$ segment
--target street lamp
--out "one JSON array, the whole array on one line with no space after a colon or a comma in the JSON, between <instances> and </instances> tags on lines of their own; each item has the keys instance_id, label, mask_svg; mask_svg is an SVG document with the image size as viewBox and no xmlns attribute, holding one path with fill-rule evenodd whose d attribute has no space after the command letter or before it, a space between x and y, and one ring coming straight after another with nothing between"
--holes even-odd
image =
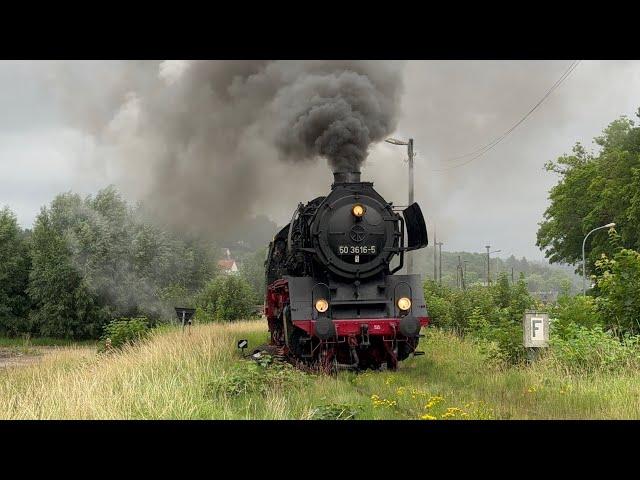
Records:
<instances>
[{"instance_id":1,"label":"street lamp","mask_svg":"<svg viewBox=\"0 0 640 480\"><path fill-rule=\"evenodd\" d=\"M407 142L393 138L388 138L384 141L394 145L407 146L408 150L409 175L408 204L410 207L414 202L414 161L413 140L411 137ZM407 255L407 273L409 274L413 273L413 258L411 255Z\"/></svg>"},{"instance_id":2,"label":"street lamp","mask_svg":"<svg viewBox=\"0 0 640 480\"><path fill-rule=\"evenodd\" d=\"M490 245L484 246L487 250L487 287L489 286L490 282L490 254L494 253L498 253L502 251L500 250L490 251Z\"/></svg>"},{"instance_id":3,"label":"street lamp","mask_svg":"<svg viewBox=\"0 0 640 480\"><path fill-rule=\"evenodd\" d=\"M587 238L594 232L601 229L608 228L616 227L616 223L611 222L603 226L598 227L593 229L584 237L582 245L583 272L583 296L586 295L586 272L585 251L585 246Z\"/></svg>"}]
</instances>

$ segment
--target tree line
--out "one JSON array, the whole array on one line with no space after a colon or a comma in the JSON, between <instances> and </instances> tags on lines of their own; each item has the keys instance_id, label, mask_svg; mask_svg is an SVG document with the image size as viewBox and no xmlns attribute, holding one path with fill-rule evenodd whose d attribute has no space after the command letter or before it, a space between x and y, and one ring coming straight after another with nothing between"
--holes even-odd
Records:
<instances>
[{"instance_id":1,"label":"tree line","mask_svg":"<svg viewBox=\"0 0 640 480\"><path fill-rule=\"evenodd\" d=\"M529 260L524 257L519 259L512 255L507 258L491 257L490 274L492 283L497 283L500 274L505 274L507 278L512 284L516 283L522 274L525 279L527 287L531 292L560 292L565 291L576 292L579 288L579 278L568 268L564 268L560 266L551 266L542 262ZM459 261L462 266L466 286L471 286L475 284L486 284L487 278L487 260L486 253L470 252L450 252L442 251L442 284L451 287L459 286L458 269ZM420 272L425 279L433 279L433 247L428 247L423 250L413 252L416 271ZM439 270L439 252L436 252L436 263Z\"/></svg>"},{"instance_id":2,"label":"tree line","mask_svg":"<svg viewBox=\"0 0 640 480\"><path fill-rule=\"evenodd\" d=\"M600 136L594 139L598 149L591 153L578 142L572 152L546 164L547 170L558 176L558 182L549 192L550 205L546 210L537 235L537 243L552 263L562 262L574 265L581 271L583 242L585 247L586 271L588 276L587 293L592 298L581 303L582 310L589 313L581 317L596 318L605 328L620 334L640 334L640 129L633 120L623 116L609 124ZM617 224L612 229L597 231L585 238L592 229L612 223ZM640 108L636 114L640 119Z\"/></svg>"},{"instance_id":3,"label":"tree line","mask_svg":"<svg viewBox=\"0 0 640 480\"><path fill-rule=\"evenodd\" d=\"M84 198L74 193L61 193L47 206L43 207L35 220L32 230L24 230L18 224L15 214L7 207L0 211L0 335L28 335L72 338L98 338L111 319L145 317L151 325L174 317L173 306L196 304L215 319L227 319L250 314L254 302L258 301L260 284L254 281L255 269L246 269L238 278L232 279L220 275L216 266L220 251L216 245L195 235L177 234L154 224L146 215L141 205L130 206L112 186ZM212 294L221 301L211 303ZM244 292L244 296L237 297L238 292Z\"/></svg>"}]
</instances>

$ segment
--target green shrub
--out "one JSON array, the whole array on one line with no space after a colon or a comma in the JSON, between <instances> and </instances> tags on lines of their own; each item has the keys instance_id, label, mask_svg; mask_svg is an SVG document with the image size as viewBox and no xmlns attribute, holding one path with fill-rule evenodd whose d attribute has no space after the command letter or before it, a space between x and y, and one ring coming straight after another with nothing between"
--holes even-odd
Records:
<instances>
[{"instance_id":1,"label":"green shrub","mask_svg":"<svg viewBox=\"0 0 640 480\"><path fill-rule=\"evenodd\" d=\"M597 290L600 295L597 299L598 309L607 320L607 325L619 332L640 333L640 252L628 249L622 249L611 258L604 255L596 264L599 273L596 280Z\"/></svg>"},{"instance_id":2,"label":"green shrub","mask_svg":"<svg viewBox=\"0 0 640 480\"><path fill-rule=\"evenodd\" d=\"M511 305L512 290L513 290L508 281L507 275L503 273L499 275L498 282L492 290L494 301L499 308L507 308Z\"/></svg>"},{"instance_id":3,"label":"green shrub","mask_svg":"<svg viewBox=\"0 0 640 480\"><path fill-rule=\"evenodd\" d=\"M566 327L565 338L558 336L550 336L550 345L553 359L565 368L571 371L582 373L601 371L612 371L630 368L638 368L640 364L640 337L627 335L619 339L609 331L604 331L600 325L590 328L573 324Z\"/></svg>"},{"instance_id":4,"label":"green shrub","mask_svg":"<svg viewBox=\"0 0 640 480\"><path fill-rule=\"evenodd\" d=\"M234 275L221 275L209 282L199 294L197 298L198 316L199 321L230 321L248 318L253 315L254 297L251 287L242 277Z\"/></svg>"},{"instance_id":5,"label":"green shrub","mask_svg":"<svg viewBox=\"0 0 640 480\"><path fill-rule=\"evenodd\" d=\"M111 321L104 328L104 332L99 345L99 351L107 351L111 349L119 349L126 345L130 345L146 337L150 331L147 318L142 317L140 318L133 318L129 319L125 318Z\"/></svg>"},{"instance_id":6,"label":"green shrub","mask_svg":"<svg viewBox=\"0 0 640 480\"><path fill-rule=\"evenodd\" d=\"M247 361L240 362L229 372L214 380L210 386L214 393L230 396L237 396L257 393L264 395L270 390L281 390L287 388L295 388L306 382L306 374L287 363L273 362L270 356L265 355L261 362Z\"/></svg>"},{"instance_id":7,"label":"green shrub","mask_svg":"<svg viewBox=\"0 0 640 480\"><path fill-rule=\"evenodd\" d=\"M464 290L457 290L437 284L429 280L425 282L424 287L426 305L434 326L454 331L460 335L466 335L479 342L490 357L511 363L516 363L522 360L525 352L522 342L522 320L525 310L533 307L535 302L528 292L526 284L522 276L516 285L510 285L506 276L502 275L498 283L489 287L476 285Z\"/></svg>"},{"instance_id":8,"label":"green shrub","mask_svg":"<svg viewBox=\"0 0 640 480\"><path fill-rule=\"evenodd\" d=\"M520 317L515 321L503 311L498 323L491 328L488 338L496 342L499 348L501 357L512 363L518 363L524 359L525 351L523 344L523 331Z\"/></svg>"},{"instance_id":9,"label":"green shrub","mask_svg":"<svg viewBox=\"0 0 640 480\"><path fill-rule=\"evenodd\" d=\"M558 336L565 339L572 335L575 331L574 326L582 326L588 328L593 328L599 325L603 326L602 318L597 308L596 302L594 298L589 296L577 296L571 297L565 295L558 297L558 303L550 308L549 312L551 323L552 336Z\"/></svg>"},{"instance_id":10,"label":"green shrub","mask_svg":"<svg viewBox=\"0 0 640 480\"><path fill-rule=\"evenodd\" d=\"M481 337L476 337L472 339L473 343L478 349L481 354L485 357L487 361L495 366L503 366L508 365L512 362L503 348L501 348L497 341Z\"/></svg>"},{"instance_id":11,"label":"green shrub","mask_svg":"<svg viewBox=\"0 0 640 480\"><path fill-rule=\"evenodd\" d=\"M175 283L158 290L158 298L167 304L173 307L178 306L192 305L195 301L193 297L185 286Z\"/></svg>"},{"instance_id":12,"label":"green shrub","mask_svg":"<svg viewBox=\"0 0 640 480\"><path fill-rule=\"evenodd\" d=\"M19 227L15 214L6 207L0 210L0 334L12 336L16 336L22 333L29 333L31 326L27 319L30 305L27 293L28 279L31 261L28 250L28 243L25 232Z\"/></svg>"},{"instance_id":13,"label":"green shrub","mask_svg":"<svg viewBox=\"0 0 640 480\"><path fill-rule=\"evenodd\" d=\"M359 405L343 404L331 403L333 404L320 405L313 408L310 415L310 419L317 420L345 420L356 419L359 414L363 411L363 407Z\"/></svg>"}]
</instances>

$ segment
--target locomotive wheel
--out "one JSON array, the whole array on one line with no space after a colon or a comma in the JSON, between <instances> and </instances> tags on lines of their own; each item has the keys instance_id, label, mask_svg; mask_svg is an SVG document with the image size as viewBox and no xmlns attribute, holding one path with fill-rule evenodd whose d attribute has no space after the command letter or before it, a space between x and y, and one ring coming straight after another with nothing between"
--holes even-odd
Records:
<instances>
[{"instance_id":1,"label":"locomotive wheel","mask_svg":"<svg viewBox=\"0 0 640 480\"><path fill-rule=\"evenodd\" d=\"M308 352L310 345L305 345L302 343L302 339L307 336L305 331L297 327L293 327L289 340L289 346L291 354L300 361L305 353L305 346L308 354Z\"/></svg>"}]
</instances>

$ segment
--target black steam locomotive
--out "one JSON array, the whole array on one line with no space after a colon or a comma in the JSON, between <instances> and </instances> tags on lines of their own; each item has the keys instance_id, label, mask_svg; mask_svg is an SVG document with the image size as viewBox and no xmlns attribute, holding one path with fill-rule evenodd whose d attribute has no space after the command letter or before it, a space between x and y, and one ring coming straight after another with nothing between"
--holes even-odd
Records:
<instances>
[{"instance_id":1,"label":"black steam locomotive","mask_svg":"<svg viewBox=\"0 0 640 480\"><path fill-rule=\"evenodd\" d=\"M417 352L421 326L428 325L428 316L419 275L393 275L403 267L405 252L425 247L428 243L426 225L417 202L400 212L375 191L371 182L361 182L359 172L336 172L330 194L298 205L289 224L278 233L270 244L266 263L266 289L265 310L271 335L271 344L296 360L321 365L324 369L343 368L359 369L387 367L395 370L398 362Z\"/></svg>"}]
</instances>

